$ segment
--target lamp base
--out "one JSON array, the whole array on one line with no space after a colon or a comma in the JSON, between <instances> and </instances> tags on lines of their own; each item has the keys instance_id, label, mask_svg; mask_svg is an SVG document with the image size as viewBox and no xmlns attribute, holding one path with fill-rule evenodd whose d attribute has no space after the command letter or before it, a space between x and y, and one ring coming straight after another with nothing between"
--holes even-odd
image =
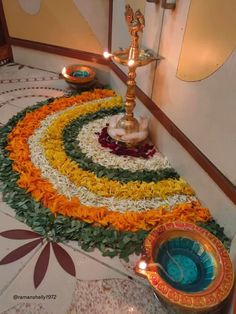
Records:
<instances>
[{"instance_id":1,"label":"lamp base","mask_svg":"<svg viewBox=\"0 0 236 314\"><path fill-rule=\"evenodd\" d=\"M118 121L116 126L119 130L119 128L124 129L126 134L130 134L135 132L139 132L139 123L137 119L131 116L132 117L129 117L125 115Z\"/></svg>"},{"instance_id":2,"label":"lamp base","mask_svg":"<svg viewBox=\"0 0 236 314\"><path fill-rule=\"evenodd\" d=\"M110 123L107 131L110 137L117 141L125 144L129 147L133 147L136 146L140 144L147 139L148 135L148 124L147 119L141 118L139 122L136 118L124 115L121 119L120 116L118 116L114 117L112 121Z\"/></svg>"}]
</instances>

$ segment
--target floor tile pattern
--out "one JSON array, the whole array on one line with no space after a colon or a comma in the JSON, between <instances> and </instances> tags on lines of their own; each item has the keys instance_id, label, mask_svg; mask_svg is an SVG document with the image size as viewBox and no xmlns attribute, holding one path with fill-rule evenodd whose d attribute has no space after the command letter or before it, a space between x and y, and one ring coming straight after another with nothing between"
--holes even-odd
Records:
<instances>
[{"instance_id":1,"label":"floor tile pattern","mask_svg":"<svg viewBox=\"0 0 236 314\"><path fill-rule=\"evenodd\" d=\"M76 289L74 293L72 303L70 309L70 313L81 313L108 314L112 313L117 314L124 314L129 313L138 314L142 313L155 314L167 314L166 310L164 309L156 299L151 289L140 285L129 280L122 280L116 279L114 280L105 280L97 282L77 281L76 285Z\"/></svg>"}]
</instances>

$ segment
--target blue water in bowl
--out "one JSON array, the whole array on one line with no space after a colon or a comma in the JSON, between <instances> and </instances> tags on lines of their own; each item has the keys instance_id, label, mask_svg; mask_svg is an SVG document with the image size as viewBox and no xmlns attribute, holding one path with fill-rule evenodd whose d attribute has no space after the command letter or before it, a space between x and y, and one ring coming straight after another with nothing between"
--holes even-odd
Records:
<instances>
[{"instance_id":1,"label":"blue water in bowl","mask_svg":"<svg viewBox=\"0 0 236 314\"><path fill-rule=\"evenodd\" d=\"M163 267L165 271L160 268L158 270L160 276L174 288L188 293L199 292L205 290L215 278L215 270L213 258L204 248L200 243L191 239L183 237L177 237L162 244L158 251L155 261Z\"/></svg>"},{"instance_id":2,"label":"blue water in bowl","mask_svg":"<svg viewBox=\"0 0 236 314\"><path fill-rule=\"evenodd\" d=\"M87 77L89 76L89 72L85 71L77 70L75 71L74 71L70 74L72 77L81 78Z\"/></svg>"}]
</instances>

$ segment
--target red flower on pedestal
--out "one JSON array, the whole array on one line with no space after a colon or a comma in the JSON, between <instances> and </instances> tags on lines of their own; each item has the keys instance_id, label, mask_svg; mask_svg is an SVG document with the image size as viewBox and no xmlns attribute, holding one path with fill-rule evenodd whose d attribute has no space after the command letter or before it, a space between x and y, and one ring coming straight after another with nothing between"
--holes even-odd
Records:
<instances>
[{"instance_id":1,"label":"red flower on pedestal","mask_svg":"<svg viewBox=\"0 0 236 314\"><path fill-rule=\"evenodd\" d=\"M105 148L109 148L111 153L116 155L123 156L141 157L142 158L147 159L153 156L156 152L156 150L154 146L147 143L142 144L136 147L131 147L129 148L111 138L108 133L107 131L107 127L104 127L101 132L102 133L96 133L98 136L98 141L101 145L101 146Z\"/></svg>"}]
</instances>

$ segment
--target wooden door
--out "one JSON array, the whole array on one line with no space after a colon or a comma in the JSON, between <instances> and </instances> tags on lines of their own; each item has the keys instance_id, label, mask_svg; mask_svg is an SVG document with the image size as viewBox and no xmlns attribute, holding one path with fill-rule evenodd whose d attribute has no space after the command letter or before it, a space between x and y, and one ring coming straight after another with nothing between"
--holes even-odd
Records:
<instances>
[{"instance_id":1,"label":"wooden door","mask_svg":"<svg viewBox=\"0 0 236 314\"><path fill-rule=\"evenodd\" d=\"M8 43L8 33L6 25L4 13L2 3L2 1L0 0L0 65L2 65L6 63L11 60L12 60L12 53L10 45Z\"/></svg>"}]
</instances>

